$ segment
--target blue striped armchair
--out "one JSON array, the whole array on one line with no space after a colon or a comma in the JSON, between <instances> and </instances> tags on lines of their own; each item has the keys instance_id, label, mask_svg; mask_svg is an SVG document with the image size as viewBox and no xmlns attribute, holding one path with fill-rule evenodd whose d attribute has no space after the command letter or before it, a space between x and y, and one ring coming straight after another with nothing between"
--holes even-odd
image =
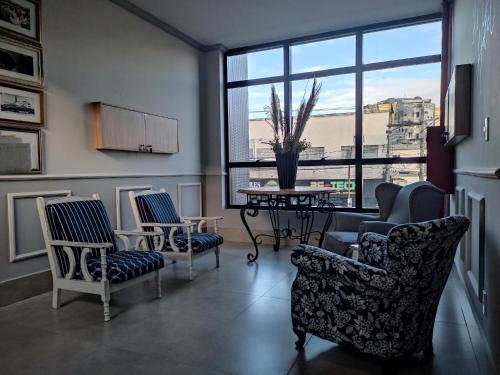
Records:
<instances>
[{"instance_id":1,"label":"blue striped armchair","mask_svg":"<svg viewBox=\"0 0 500 375\"><path fill-rule=\"evenodd\" d=\"M216 259L216 267L219 268L219 246L223 244L223 238L217 231L217 222L223 217L180 217L177 212L169 194L163 190L157 191L150 190L140 192L130 191L129 196L137 227L140 231L155 232L161 235L160 239L147 238L147 247L157 249L165 258L176 261L180 259L188 261L189 271L189 279L193 281L193 263L195 258L210 253L215 253ZM212 223L213 232L203 231L203 226Z\"/></svg>"},{"instance_id":2,"label":"blue striped armchair","mask_svg":"<svg viewBox=\"0 0 500 375\"><path fill-rule=\"evenodd\" d=\"M110 321L110 299L111 293L147 279L156 278L157 298L161 297L161 280L160 269L164 267L164 259L155 251L129 249L129 237L150 238L158 234L135 231L113 231L106 211L102 201L96 198L69 197L48 201L39 196L37 204L53 279L53 292L52 307L56 309L60 307L61 297L61 290L69 290L100 295L104 306L104 321ZM118 248L117 238L123 240L125 250Z\"/></svg>"},{"instance_id":3,"label":"blue striped armchair","mask_svg":"<svg viewBox=\"0 0 500 375\"><path fill-rule=\"evenodd\" d=\"M405 224L394 227L386 236L368 232L361 238L358 261L315 247L304 245L292 253L291 260L298 270L292 289L291 309L293 328L299 339L295 344L299 350L304 344L306 332L340 344L346 344L361 352L387 358L397 357L422 351L428 354L432 353L432 333L439 300L452 267L456 248L469 225L469 220L461 215L413 224Z\"/></svg>"}]
</instances>

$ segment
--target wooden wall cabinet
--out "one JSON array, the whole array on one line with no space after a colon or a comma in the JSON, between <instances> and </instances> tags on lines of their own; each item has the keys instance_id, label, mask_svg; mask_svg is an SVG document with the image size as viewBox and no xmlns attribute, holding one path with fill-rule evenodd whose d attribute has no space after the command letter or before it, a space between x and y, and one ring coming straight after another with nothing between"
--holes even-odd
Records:
<instances>
[{"instance_id":1,"label":"wooden wall cabinet","mask_svg":"<svg viewBox=\"0 0 500 375\"><path fill-rule=\"evenodd\" d=\"M96 116L96 148L100 150L113 150L137 152L158 153L170 154L179 152L178 139L178 120L142 112L98 102L94 103Z\"/></svg>"}]
</instances>

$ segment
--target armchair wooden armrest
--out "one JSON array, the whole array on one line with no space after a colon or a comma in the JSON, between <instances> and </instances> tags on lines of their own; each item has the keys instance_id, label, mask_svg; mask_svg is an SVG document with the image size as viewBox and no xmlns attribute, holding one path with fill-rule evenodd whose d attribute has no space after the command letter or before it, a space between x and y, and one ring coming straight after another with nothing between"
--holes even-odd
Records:
<instances>
[{"instance_id":1,"label":"armchair wooden armrest","mask_svg":"<svg viewBox=\"0 0 500 375\"><path fill-rule=\"evenodd\" d=\"M217 232L217 223L218 221L223 219L223 217L221 216L215 216L209 217L199 216L197 217L181 217L181 220L188 222L198 222L197 229L198 232L201 232L202 230L203 225L209 222L213 222L214 232Z\"/></svg>"},{"instance_id":2,"label":"armchair wooden armrest","mask_svg":"<svg viewBox=\"0 0 500 375\"><path fill-rule=\"evenodd\" d=\"M161 231L157 231L149 232L137 230L114 230L114 235L118 238L123 242L125 246L125 250L130 250L130 241L128 237L138 237L135 245L135 249L139 250L141 242L145 240L147 236L148 237L157 237L156 238L160 237L159 243L155 242L155 248L163 245L164 238L163 240L164 233Z\"/></svg>"},{"instance_id":3,"label":"armchair wooden armrest","mask_svg":"<svg viewBox=\"0 0 500 375\"><path fill-rule=\"evenodd\" d=\"M189 228L195 226L195 223L187 222L182 223L141 223L141 227L156 227L163 228L161 227L170 228L180 228L184 227Z\"/></svg>"},{"instance_id":4,"label":"armchair wooden armrest","mask_svg":"<svg viewBox=\"0 0 500 375\"><path fill-rule=\"evenodd\" d=\"M105 242L101 243L94 243L80 242L72 241L56 240L52 240L49 244L53 246L72 247L88 248L95 249L99 249L103 248L105 249L113 247L112 243Z\"/></svg>"},{"instance_id":5,"label":"armchair wooden armrest","mask_svg":"<svg viewBox=\"0 0 500 375\"><path fill-rule=\"evenodd\" d=\"M76 267L76 259L72 248L76 247L83 248L80 258L80 265L83 277L85 281L93 281L92 277L88 269L87 262L87 257L92 251L92 249L99 249L100 251L102 278L103 283L107 280L106 271L107 269L106 250L113 247L112 243L105 242L101 243L92 243L72 241L54 240L50 241L50 246L60 246L67 256L69 261L69 270L64 278L70 280L74 278Z\"/></svg>"}]
</instances>

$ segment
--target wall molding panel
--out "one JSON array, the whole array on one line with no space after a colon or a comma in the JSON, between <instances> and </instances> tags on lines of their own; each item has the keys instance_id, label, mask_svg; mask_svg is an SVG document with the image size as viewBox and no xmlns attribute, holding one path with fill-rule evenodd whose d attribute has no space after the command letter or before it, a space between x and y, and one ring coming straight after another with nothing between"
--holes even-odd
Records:
<instances>
[{"instance_id":1,"label":"wall molding panel","mask_svg":"<svg viewBox=\"0 0 500 375\"><path fill-rule=\"evenodd\" d=\"M123 186L115 187L115 205L116 225L116 229L120 230L122 229L121 206L121 193L124 192L133 191L137 191L152 190L152 185L143 185L141 186Z\"/></svg>"},{"instance_id":2,"label":"wall molding panel","mask_svg":"<svg viewBox=\"0 0 500 375\"><path fill-rule=\"evenodd\" d=\"M500 179L500 167L496 167L498 168L472 168L454 169L454 173L460 175L468 175L483 178L485 178Z\"/></svg>"},{"instance_id":3,"label":"wall molding panel","mask_svg":"<svg viewBox=\"0 0 500 375\"><path fill-rule=\"evenodd\" d=\"M16 181L39 180L62 180L85 179L100 179L123 178L134 178L157 177L200 177L205 175L202 173L195 172L193 173L101 173L79 174L54 174L32 175L14 175L0 176L0 181Z\"/></svg>"},{"instance_id":4,"label":"wall molding panel","mask_svg":"<svg viewBox=\"0 0 500 375\"><path fill-rule=\"evenodd\" d=\"M62 197L71 196L71 190L58 190L56 191L23 192L11 193L7 193L7 206L8 228L9 258L10 263L15 262L39 256L46 254L46 249L36 250L28 252L22 254L18 254L16 235L16 218L15 201L19 199L35 199L38 197Z\"/></svg>"},{"instance_id":5,"label":"wall molding panel","mask_svg":"<svg viewBox=\"0 0 500 375\"><path fill-rule=\"evenodd\" d=\"M460 186L456 186L455 190L454 199L454 214L459 215L466 215L465 198L465 188ZM461 261L465 263L465 250L466 242L463 238L459 244L459 256Z\"/></svg>"},{"instance_id":6,"label":"wall molding panel","mask_svg":"<svg viewBox=\"0 0 500 375\"><path fill-rule=\"evenodd\" d=\"M482 292L484 288L484 283L485 275L484 271L485 261L485 197L470 191L467 195L467 216L471 222L471 226L467 233L466 244L465 269L467 278L471 285L478 300L482 303Z\"/></svg>"},{"instance_id":7,"label":"wall molding panel","mask_svg":"<svg viewBox=\"0 0 500 375\"><path fill-rule=\"evenodd\" d=\"M192 187L198 187L199 201L199 216L203 216L203 206L202 189L202 185L199 181L194 183L178 183L177 186L177 207L179 215L180 216L184 216L182 210L182 192L183 188Z\"/></svg>"}]
</instances>

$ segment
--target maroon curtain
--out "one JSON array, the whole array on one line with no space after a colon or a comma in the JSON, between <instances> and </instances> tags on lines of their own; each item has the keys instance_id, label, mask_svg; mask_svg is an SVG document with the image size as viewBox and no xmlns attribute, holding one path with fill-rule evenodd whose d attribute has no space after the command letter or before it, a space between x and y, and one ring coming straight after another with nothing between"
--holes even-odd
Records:
<instances>
[{"instance_id":1,"label":"maroon curtain","mask_svg":"<svg viewBox=\"0 0 500 375\"><path fill-rule=\"evenodd\" d=\"M450 16L450 3L446 0L442 4L443 8L442 31L442 50L441 73L441 88L440 111L440 126L432 127L427 127L427 180L450 194L454 192L454 186L455 184L453 171L454 167L454 147L444 147L444 140L443 136L445 129L444 125L445 113L447 109L445 105L445 98L448 84L449 58Z\"/></svg>"}]
</instances>

